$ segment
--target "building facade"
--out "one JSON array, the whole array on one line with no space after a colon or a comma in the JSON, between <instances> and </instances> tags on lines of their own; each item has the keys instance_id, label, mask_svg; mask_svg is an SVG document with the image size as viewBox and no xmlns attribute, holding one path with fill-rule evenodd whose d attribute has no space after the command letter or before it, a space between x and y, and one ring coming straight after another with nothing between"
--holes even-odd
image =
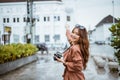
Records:
<instances>
[{"instance_id":1,"label":"building facade","mask_svg":"<svg viewBox=\"0 0 120 80\"><path fill-rule=\"evenodd\" d=\"M92 35L91 36L93 41L95 42L108 43L110 42L111 38L111 31L110 33L109 28L114 24L113 21L113 16L109 15L107 16L100 21L96 26L96 28L92 31ZM118 21L115 17L114 19L116 24Z\"/></svg>"},{"instance_id":2,"label":"building facade","mask_svg":"<svg viewBox=\"0 0 120 80\"><path fill-rule=\"evenodd\" d=\"M65 33L65 24L70 24L68 25L73 26L75 23L74 15L75 13L75 8L73 2L75 0L68 1L70 0L63 0L64 1L58 0L34 0L33 3L33 14L34 22L32 28L33 42L32 42L33 44L38 43L44 42L48 44L54 44L52 43L62 44L66 44L67 41ZM30 38L31 36L28 35L29 30L27 22L27 2L24 0L17 0L19 1L11 0L2 0L0 2L0 43L3 44L4 44L3 35L6 34L10 34L10 39L9 43L26 43L26 37ZM67 3L66 1L67 1L69 2ZM71 7L68 6L71 5Z\"/></svg>"}]
</instances>

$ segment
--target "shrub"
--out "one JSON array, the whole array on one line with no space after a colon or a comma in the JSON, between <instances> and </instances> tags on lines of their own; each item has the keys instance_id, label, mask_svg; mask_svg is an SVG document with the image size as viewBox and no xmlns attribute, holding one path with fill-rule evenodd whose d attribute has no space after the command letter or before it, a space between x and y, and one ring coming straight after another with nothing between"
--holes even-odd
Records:
<instances>
[{"instance_id":1,"label":"shrub","mask_svg":"<svg viewBox=\"0 0 120 80\"><path fill-rule=\"evenodd\" d=\"M3 63L11 61L24 57L30 56L36 53L37 49L34 45L30 44L23 44L20 43L16 44L12 44L4 45L0 45L0 64Z\"/></svg>"},{"instance_id":2,"label":"shrub","mask_svg":"<svg viewBox=\"0 0 120 80\"><path fill-rule=\"evenodd\" d=\"M109 29L112 33L112 35L111 46L114 47L115 51L115 53L114 53L118 60L118 61L120 65L120 18L118 22L119 23L117 23L111 26L113 27L109 28Z\"/></svg>"}]
</instances>

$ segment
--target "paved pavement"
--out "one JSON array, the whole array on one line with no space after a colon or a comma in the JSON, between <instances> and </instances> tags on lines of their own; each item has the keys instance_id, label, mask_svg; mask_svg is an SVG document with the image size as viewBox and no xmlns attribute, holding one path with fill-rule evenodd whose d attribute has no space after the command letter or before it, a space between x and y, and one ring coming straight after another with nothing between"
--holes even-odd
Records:
<instances>
[{"instance_id":1,"label":"paved pavement","mask_svg":"<svg viewBox=\"0 0 120 80\"><path fill-rule=\"evenodd\" d=\"M0 76L0 80L63 80L62 75L64 70L64 66L60 63L53 60L53 53L55 52L50 52L50 54L46 55L47 54L41 55L39 52L38 55L39 60L35 62L33 62L20 68L10 72L6 74ZM109 71L107 67L104 69L98 69L95 64L92 58L89 59L91 60L89 60L87 69L84 71L83 71L85 75L86 79L87 80L120 80L120 77L119 79L118 74L113 74L109 73ZM94 53L94 49L96 49L95 53L98 53L101 48L105 48L101 46L92 45L91 50L92 48L91 52ZM104 53L106 52L104 51L103 51ZM110 49L106 50L107 51ZM108 53L111 54L113 53Z\"/></svg>"},{"instance_id":2,"label":"paved pavement","mask_svg":"<svg viewBox=\"0 0 120 80\"><path fill-rule=\"evenodd\" d=\"M24 66L18 69L8 73L9 74L7 74L0 76L0 80L62 80L62 76L61 76L64 68L61 63L60 65L58 62L53 61L52 55L39 55L38 53L39 60L30 64Z\"/></svg>"}]
</instances>

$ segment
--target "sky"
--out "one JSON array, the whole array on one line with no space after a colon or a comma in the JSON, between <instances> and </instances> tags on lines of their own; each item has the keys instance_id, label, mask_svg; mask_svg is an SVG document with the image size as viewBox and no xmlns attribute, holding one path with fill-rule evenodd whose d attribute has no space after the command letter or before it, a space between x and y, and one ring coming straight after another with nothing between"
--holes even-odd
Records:
<instances>
[{"instance_id":1,"label":"sky","mask_svg":"<svg viewBox=\"0 0 120 80\"><path fill-rule=\"evenodd\" d=\"M94 29L97 24L105 17L109 15L112 15L113 17L113 6L112 2L113 0L75 0L76 2L76 7L78 8L77 15L77 23L78 23L85 26L90 29ZM114 16L116 18L120 18L120 0L114 0Z\"/></svg>"}]
</instances>

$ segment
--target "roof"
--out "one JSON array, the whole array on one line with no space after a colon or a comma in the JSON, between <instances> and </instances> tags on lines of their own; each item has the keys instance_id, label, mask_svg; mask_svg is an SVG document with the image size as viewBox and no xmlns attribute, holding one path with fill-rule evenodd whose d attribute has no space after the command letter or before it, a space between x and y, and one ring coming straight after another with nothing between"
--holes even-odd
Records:
<instances>
[{"instance_id":1,"label":"roof","mask_svg":"<svg viewBox=\"0 0 120 80\"><path fill-rule=\"evenodd\" d=\"M11 2L26 2L28 0L0 0L0 3L4 3ZM35 1L62 1L60 0L32 0Z\"/></svg>"},{"instance_id":2,"label":"roof","mask_svg":"<svg viewBox=\"0 0 120 80\"><path fill-rule=\"evenodd\" d=\"M107 16L100 21L95 27L97 27L106 23L113 23L113 16L109 15ZM115 18L115 23L119 22L118 21L115 17L114 20Z\"/></svg>"}]
</instances>

